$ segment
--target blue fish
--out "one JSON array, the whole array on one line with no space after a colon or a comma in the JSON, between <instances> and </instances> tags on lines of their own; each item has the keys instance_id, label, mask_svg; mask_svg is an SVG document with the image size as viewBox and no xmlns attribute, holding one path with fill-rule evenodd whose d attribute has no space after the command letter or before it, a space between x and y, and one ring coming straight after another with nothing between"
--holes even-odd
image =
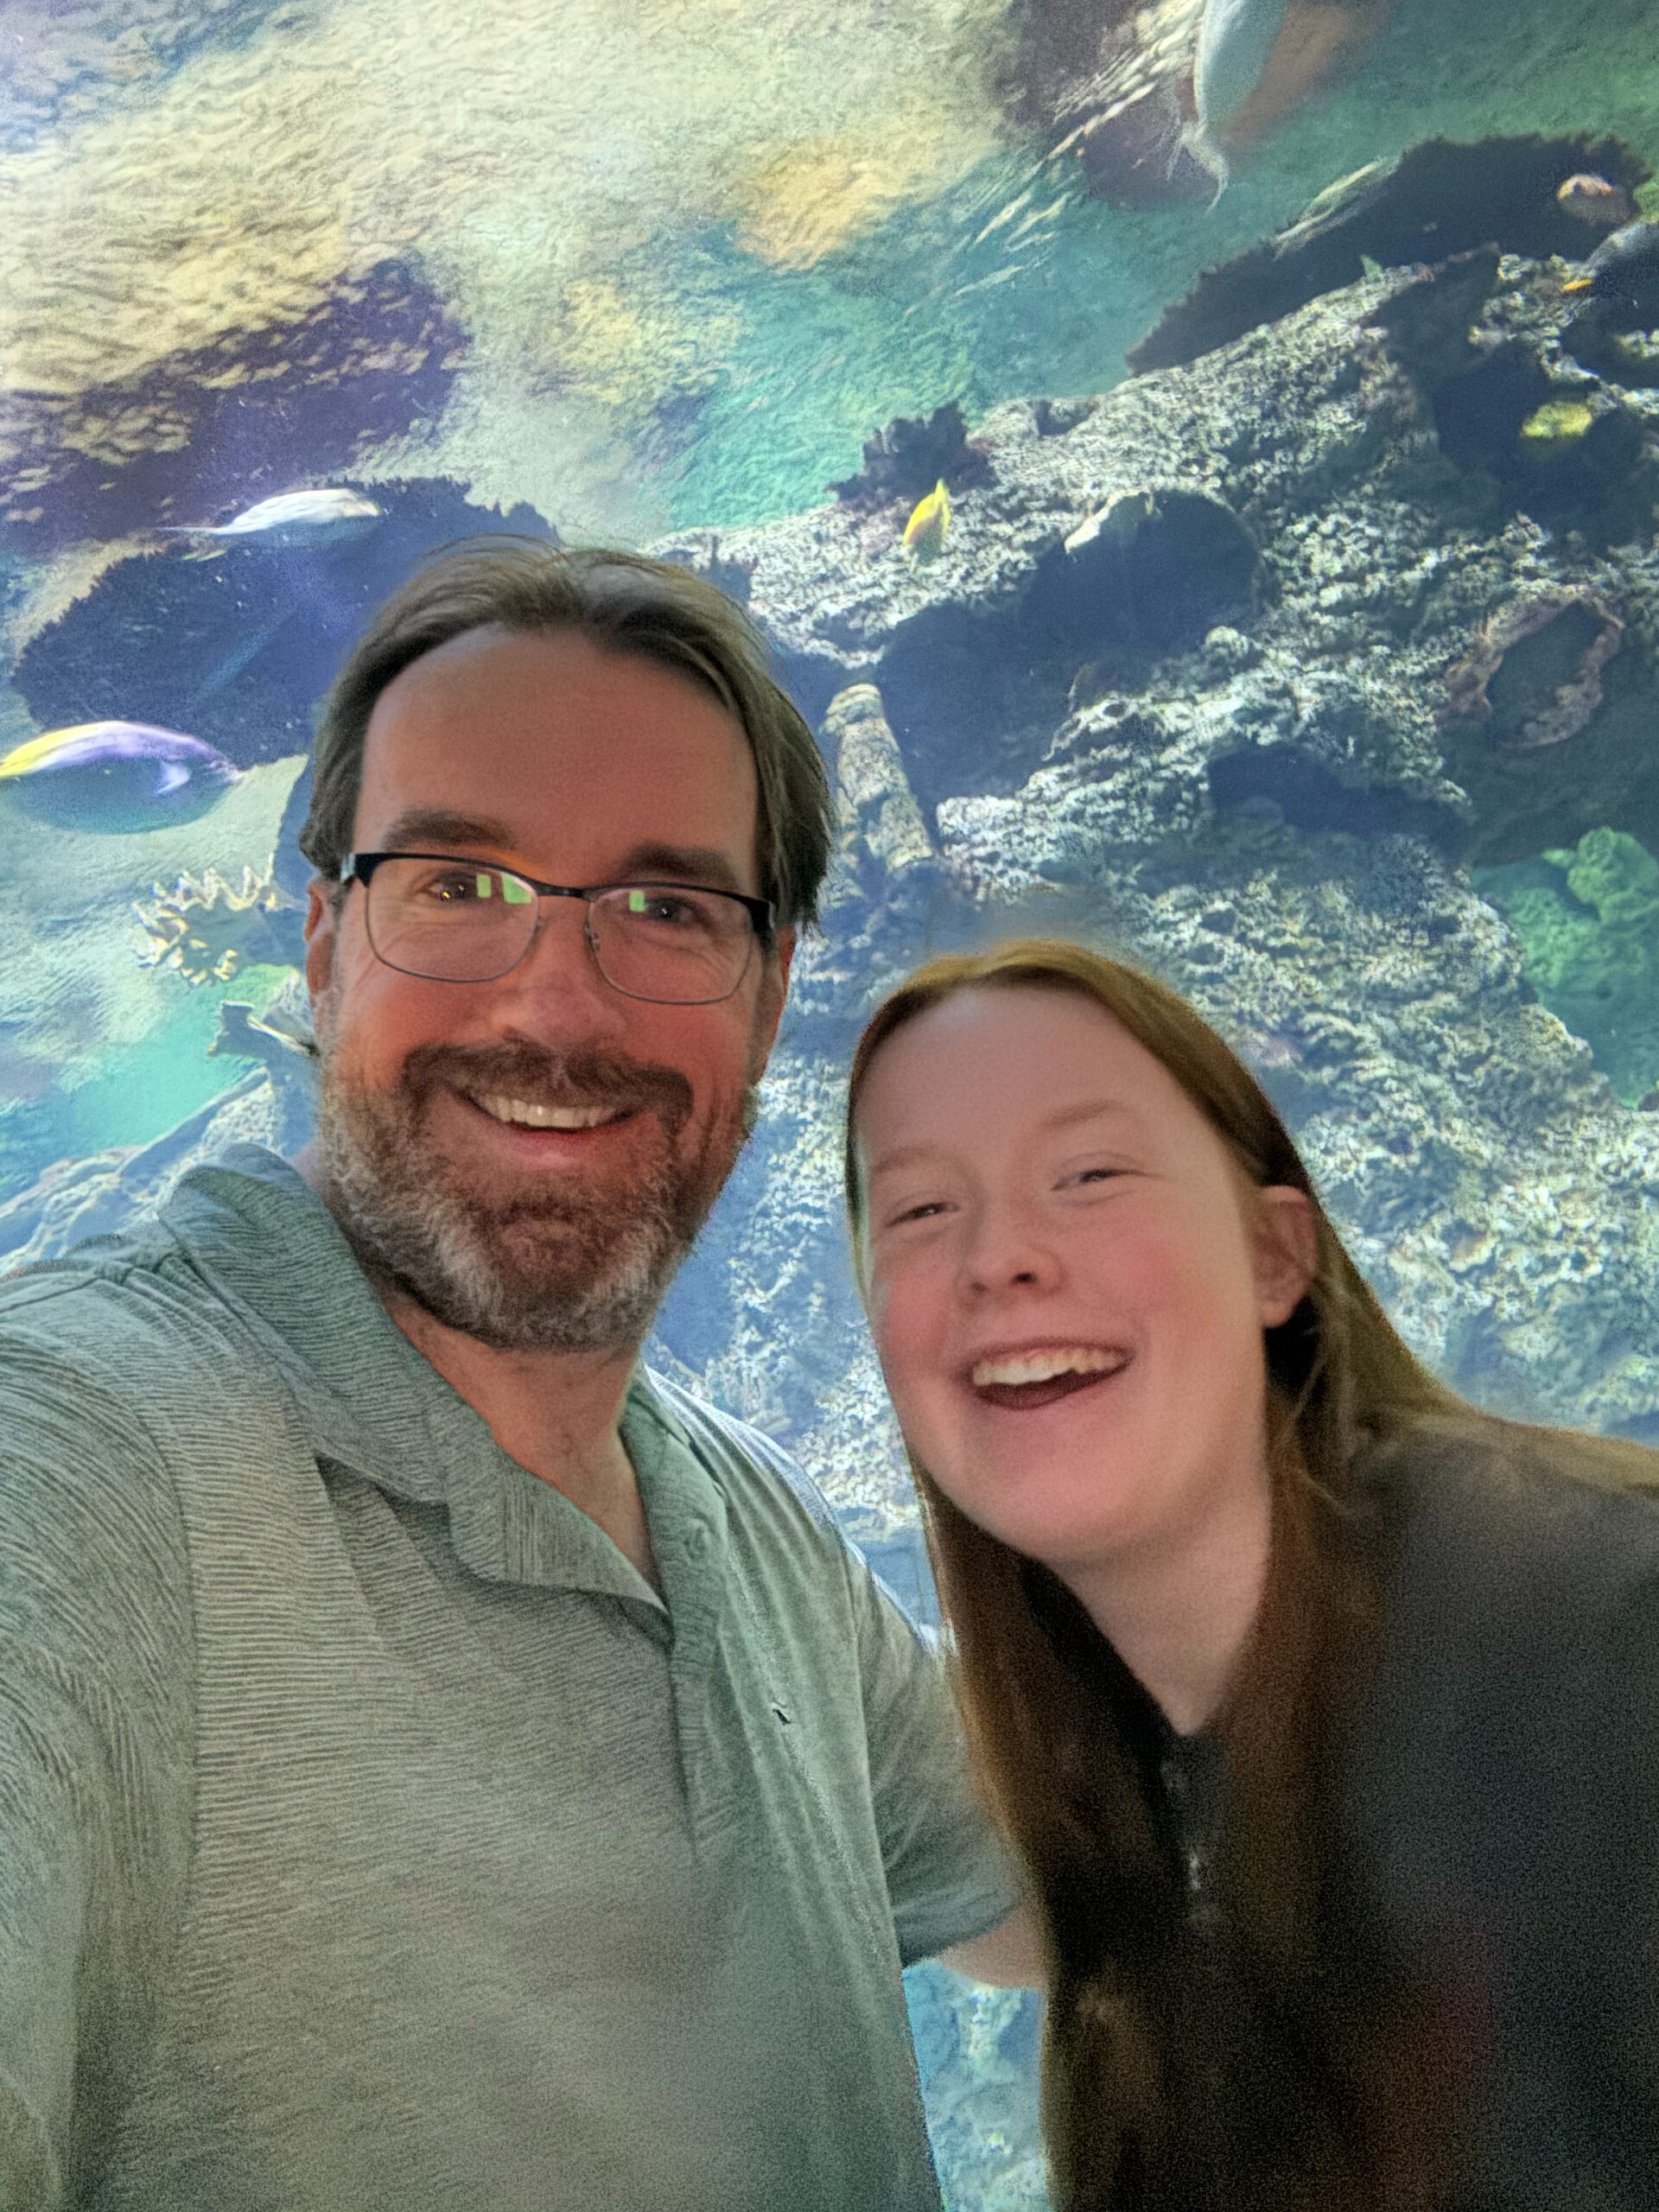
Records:
<instances>
[{"instance_id":1,"label":"blue fish","mask_svg":"<svg viewBox=\"0 0 1659 2212\"><path fill-rule=\"evenodd\" d=\"M25 741L0 759L0 790L31 815L62 828L128 834L181 823L203 816L239 779L231 761L201 740L159 728L122 721L106 721L54 730Z\"/></svg>"}]
</instances>

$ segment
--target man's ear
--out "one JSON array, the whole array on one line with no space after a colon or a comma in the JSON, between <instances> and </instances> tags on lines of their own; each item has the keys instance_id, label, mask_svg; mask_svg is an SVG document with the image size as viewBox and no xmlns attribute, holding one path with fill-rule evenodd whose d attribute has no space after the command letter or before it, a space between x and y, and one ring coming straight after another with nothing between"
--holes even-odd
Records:
<instances>
[{"instance_id":1,"label":"man's ear","mask_svg":"<svg viewBox=\"0 0 1659 2212\"><path fill-rule=\"evenodd\" d=\"M1255 1190L1256 1213L1254 1265L1262 1324L1264 1328L1276 1326L1288 1319L1300 1302L1319 1268L1318 1224L1313 1205L1307 1193L1293 1186L1273 1185Z\"/></svg>"},{"instance_id":2,"label":"man's ear","mask_svg":"<svg viewBox=\"0 0 1659 2212\"><path fill-rule=\"evenodd\" d=\"M326 994L332 978L339 908L338 886L320 876L314 876L308 886L308 912L302 931L306 941L305 976L314 1004Z\"/></svg>"},{"instance_id":3,"label":"man's ear","mask_svg":"<svg viewBox=\"0 0 1659 2212\"><path fill-rule=\"evenodd\" d=\"M785 1001L789 977L797 945L797 932L793 927L785 927L775 932L772 946L766 957L760 988L756 1005L753 1039L754 1076L757 1080L775 1042Z\"/></svg>"}]
</instances>

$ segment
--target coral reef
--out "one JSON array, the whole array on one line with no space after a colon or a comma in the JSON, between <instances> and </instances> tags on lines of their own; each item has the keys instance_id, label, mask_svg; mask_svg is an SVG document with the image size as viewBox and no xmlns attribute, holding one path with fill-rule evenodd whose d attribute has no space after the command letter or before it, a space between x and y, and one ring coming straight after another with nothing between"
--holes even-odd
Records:
<instances>
[{"instance_id":1,"label":"coral reef","mask_svg":"<svg viewBox=\"0 0 1659 2212\"><path fill-rule=\"evenodd\" d=\"M134 903L146 943L139 956L140 966L173 968L191 985L230 982L245 965L297 963L302 953L296 920L303 908L269 875L258 876L245 864L239 887L211 868L200 877L181 874L170 891L156 884L150 904Z\"/></svg>"},{"instance_id":2,"label":"coral reef","mask_svg":"<svg viewBox=\"0 0 1659 2212\"><path fill-rule=\"evenodd\" d=\"M1490 245L1517 257L1578 258L1592 239L1558 200L1558 188L1577 172L1592 171L1632 189L1646 180L1649 166L1630 149L1614 138L1587 137L1491 138L1471 145L1431 139L1377 168L1344 203L1211 271L1128 353L1135 372L1183 364L1286 315L1324 293L1352 282L1365 258L1383 267L1449 258Z\"/></svg>"},{"instance_id":3,"label":"coral reef","mask_svg":"<svg viewBox=\"0 0 1659 2212\"><path fill-rule=\"evenodd\" d=\"M871 783L849 752L842 849L820 940L802 948L787 1039L766 1081L767 1111L728 1200L663 1313L661 1341L709 1386L791 1436L867 1533L903 1520L902 1470L839 1248L836 1075L864 1007L916 951L1018 924L1075 928L1126 948L1173 978L1242 1041L1294 1125L1345 1234L1414 1344L1464 1389L1518 1413L1639 1429L1659 1405L1659 1349L1630 1330L1659 1291L1641 1210L1659 1161L1659 1125L1618 1103L1659 1071L1611 1060L1607 1032L1554 1014L1521 929L1479 895L1459 857L1529 862L1605 940L1606 927L1541 855L1598 828L1659 838L1659 767L1651 746L1659 581L1651 505L1612 554L1531 518L1516 489L1445 448L1433 399L1497 355L1544 387L1513 416L1511 437L1563 374L1570 308L1549 266L1494 255L1360 280L1179 369L1136 378L1090 405L999 407L975 431L992 480L963 494L939 559L920 569L839 505L720 538L832 760L870 731ZM918 810L887 867L865 828L898 787L888 734ZM1659 428L1611 385L1597 393L1641 428L1643 467ZM1160 582L1137 607L1135 581L1152 568L1157 527L1170 531ZM1446 713L1445 672L1463 664L1462 713ZM918 818L937 857L912 861Z\"/></svg>"},{"instance_id":4,"label":"coral reef","mask_svg":"<svg viewBox=\"0 0 1659 2212\"><path fill-rule=\"evenodd\" d=\"M29 332L24 364L16 365L0 445L0 537L35 552L82 537L117 537L164 523L192 522L218 506L285 490L295 477L348 469L365 452L442 411L465 340L449 309L407 262L388 257L364 269L331 274L308 296L274 297L195 342L157 353L134 331L133 360L92 356L69 330Z\"/></svg>"}]
</instances>

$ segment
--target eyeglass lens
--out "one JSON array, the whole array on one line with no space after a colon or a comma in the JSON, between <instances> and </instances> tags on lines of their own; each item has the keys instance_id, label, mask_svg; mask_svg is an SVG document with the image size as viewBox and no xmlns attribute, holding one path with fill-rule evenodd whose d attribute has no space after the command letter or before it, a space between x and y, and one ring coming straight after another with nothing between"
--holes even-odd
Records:
<instances>
[{"instance_id":1,"label":"eyeglass lens","mask_svg":"<svg viewBox=\"0 0 1659 2212\"><path fill-rule=\"evenodd\" d=\"M529 883L508 872L457 861L396 858L380 861L366 887L368 936L378 957L398 971L433 980L482 982L505 975L526 955L536 933L540 909L537 893ZM741 902L715 892L668 884L613 887L586 901L588 939L601 975L623 994L666 1003L708 1003L728 997L743 979L755 940L749 914Z\"/></svg>"}]
</instances>

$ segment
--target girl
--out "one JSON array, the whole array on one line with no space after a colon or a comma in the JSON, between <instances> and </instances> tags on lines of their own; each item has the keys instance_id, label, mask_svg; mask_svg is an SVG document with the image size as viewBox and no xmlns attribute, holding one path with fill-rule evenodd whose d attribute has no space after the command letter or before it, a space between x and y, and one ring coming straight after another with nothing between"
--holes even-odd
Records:
<instances>
[{"instance_id":1,"label":"girl","mask_svg":"<svg viewBox=\"0 0 1659 2212\"><path fill-rule=\"evenodd\" d=\"M1335 1235L1281 1122L1245 1066L1185 1003L1147 976L1071 944L1033 939L926 964L874 1014L851 1071L847 1183L858 1267L876 1344L918 1482L964 1709L987 1789L1025 1866L1049 1955L1045 2107L1058 2199L1065 2212L1622 2212L1659 2203L1659 1506L1648 1497L1659 1454L1485 1415L1436 1382L1407 1351Z\"/></svg>"}]
</instances>

